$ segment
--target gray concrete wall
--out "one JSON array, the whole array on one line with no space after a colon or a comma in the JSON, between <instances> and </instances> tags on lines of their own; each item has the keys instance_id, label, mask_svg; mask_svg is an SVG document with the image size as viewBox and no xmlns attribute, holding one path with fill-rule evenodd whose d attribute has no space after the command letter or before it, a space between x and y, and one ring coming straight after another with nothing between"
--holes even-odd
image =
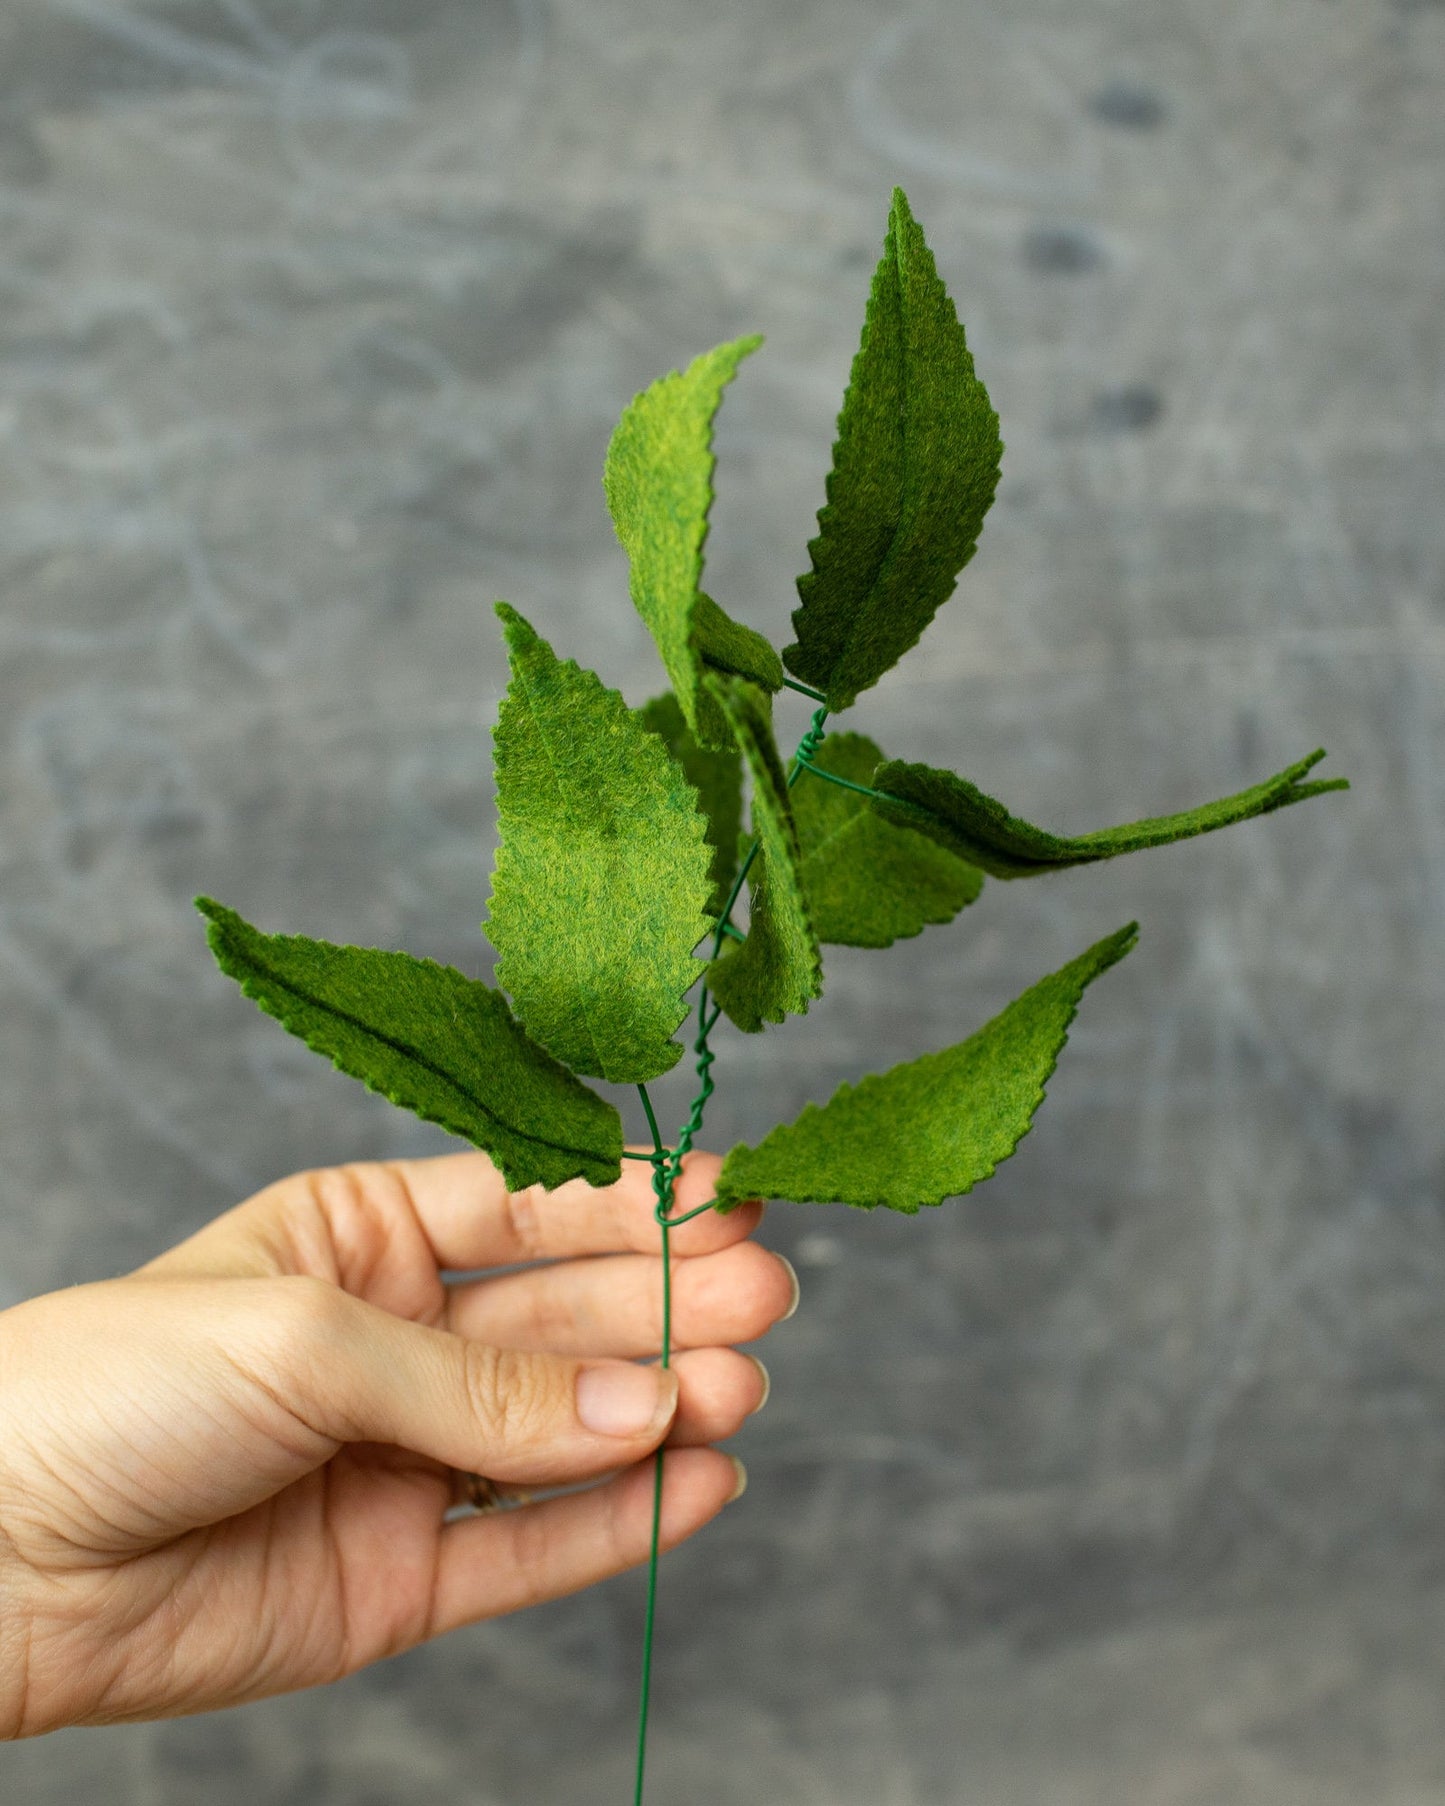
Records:
<instances>
[{"instance_id":1,"label":"gray concrete wall","mask_svg":"<svg viewBox=\"0 0 1445 1806\"><path fill-rule=\"evenodd\" d=\"M1043 972L1134 915L1141 947L1089 997L1035 1132L986 1189L918 1219L777 1204L760 1232L801 1270L802 1310L767 1343L774 1400L735 1443L752 1469L748 1499L664 1563L648 1800L697 1806L1420 1806L1445 1801L1445 1118L1439 1103L1445 936L1442 308L1445 10L1424 0L954 0L902 8L842 0L9 0L0 19L0 1023L0 1302L131 1269L276 1176L305 1165L455 1145L368 1095L264 1020L213 967L190 897L211 892L267 927L413 950L485 973L481 918L494 839L488 737L506 669L489 603L501 595L637 702L661 686L598 483L609 429L635 389L727 336L767 334L725 400L708 589L755 626L784 637L893 182L926 226L1004 423L1004 479L977 558L925 643L855 711L890 753L956 765L1026 815L1068 832L1162 811L1244 786L1321 743L1354 790L1214 838L1030 885L995 886L959 921L881 954L830 952L825 1000L761 1042L723 1036L708 1142L721 1148L849 1077L958 1038ZM168 1724L70 1732L0 1750L0 1796L30 1806L90 1797L114 1806L484 1806L629 1800L643 1584L637 1573L527 1615L477 1626L322 1692Z\"/></svg>"}]
</instances>

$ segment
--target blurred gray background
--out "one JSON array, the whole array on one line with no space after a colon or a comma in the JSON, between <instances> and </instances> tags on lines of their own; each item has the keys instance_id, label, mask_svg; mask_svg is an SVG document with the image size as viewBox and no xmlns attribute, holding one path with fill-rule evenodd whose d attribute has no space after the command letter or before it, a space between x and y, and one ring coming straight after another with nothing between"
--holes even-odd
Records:
<instances>
[{"instance_id":1,"label":"blurred gray background","mask_svg":"<svg viewBox=\"0 0 1445 1806\"><path fill-rule=\"evenodd\" d=\"M976 559L924 643L846 719L898 756L954 765L1043 825L1078 832L1231 792L1323 743L1354 791L1175 848L985 894L958 922L881 953L828 952L826 998L757 1041L723 1033L707 1144L723 1149L852 1077L960 1038L1044 972L1135 915L1140 948L1089 995L1034 1132L988 1187L918 1218L774 1204L759 1234L799 1266L803 1306L766 1344L774 1399L734 1444L752 1470L748 1498L664 1561L648 1779L655 1806L1349 1806L1445 1803L1445 1135L1438 1053L1445 980L1443 8L1430 0L723 0L7 0L0 22L0 700L0 1303L128 1270L294 1168L458 1145L367 1094L263 1018L213 966L191 896L211 892L266 928L410 949L486 974L483 916L493 842L489 732L504 679L496 596L638 703L662 686L598 481L611 425L636 389L726 337L766 333L723 404L708 590L783 643L894 181L922 219L1004 424L1004 477ZM29 1806L91 1796L117 1806L554 1806L630 1799L643 1574L465 1631L327 1690L174 1723L65 1733L0 1750L0 1796ZM690 1094L683 1074L657 1087L673 1122Z\"/></svg>"}]
</instances>

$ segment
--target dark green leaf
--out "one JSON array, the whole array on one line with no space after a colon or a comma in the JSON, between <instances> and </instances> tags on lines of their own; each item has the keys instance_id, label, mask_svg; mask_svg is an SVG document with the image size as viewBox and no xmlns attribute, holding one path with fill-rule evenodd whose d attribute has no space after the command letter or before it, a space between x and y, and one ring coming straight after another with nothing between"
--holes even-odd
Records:
<instances>
[{"instance_id":1,"label":"dark green leaf","mask_svg":"<svg viewBox=\"0 0 1445 1806\"><path fill-rule=\"evenodd\" d=\"M740 360L763 342L755 335L719 346L695 359L685 373L671 372L635 397L621 417L608 447L603 482L616 533L629 558L632 599L653 637L692 734L705 746L727 745L726 723L700 680L710 667L744 675L771 691L780 687L783 672L777 653L762 636L730 619L700 588L715 460L712 450L713 423L725 385L734 377Z\"/></svg>"},{"instance_id":2,"label":"dark green leaf","mask_svg":"<svg viewBox=\"0 0 1445 1806\"><path fill-rule=\"evenodd\" d=\"M652 699L638 711L645 726L662 739L674 759L680 764L689 783L697 790L707 823L707 833L711 854L710 874L713 888L705 908L714 916L722 911L738 864L738 841L742 824L742 758L735 745L721 751L700 747L688 728L675 694L669 690Z\"/></svg>"},{"instance_id":3,"label":"dark green leaf","mask_svg":"<svg viewBox=\"0 0 1445 1806\"><path fill-rule=\"evenodd\" d=\"M926 924L947 923L980 894L984 874L923 834L884 819L863 796L805 770L790 792L803 857L801 875L819 942L881 948L921 932ZM883 756L875 742L860 734L828 734L812 759L812 766L866 786Z\"/></svg>"},{"instance_id":4,"label":"dark green leaf","mask_svg":"<svg viewBox=\"0 0 1445 1806\"><path fill-rule=\"evenodd\" d=\"M1188 838L1279 809L1326 792L1350 788L1345 778L1301 783L1301 778L1326 755L1321 748L1261 784L1195 809L1073 837L1057 837L1011 815L1004 805L953 772L892 760L879 765L872 778L873 788L887 794L872 804L886 818L915 828L989 873L1003 879L1022 878Z\"/></svg>"},{"instance_id":5,"label":"dark green leaf","mask_svg":"<svg viewBox=\"0 0 1445 1806\"><path fill-rule=\"evenodd\" d=\"M572 1069L622 1084L648 1080L671 1068L684 1051L671 1037L688 1011L683 995L702 971L692 951L709 927L703 913L710 886L706 824L682 770L618 693L570 660L563 663L515 610L500 602L513 671L495 732L499 836L487 933L501 956L495 975L531 1036Z\"/></svg>"},{"instance_id":6,"label":"dark green leaf","mask_svg":"<svg viewBox=\"0 0 1445 1806\"><path fill-rule=\"evenodd\" d=\"M841 1087L824 1107L808 1104L793 1123L776 1127L756 1148L739 1144L727 1154L716 1185L723 1211L751 1198L845 1203L863 1208L883 1206L909 1214L970 1190L1010 1156L1031 1125L1086 986L1134 946L1138 926L1132 922L1030 989L968 1040Z\"/></svg>"},{"instance_id":7,"label":"dark green leaf","mask_svg":"<svg viewBox=\"0 0 1445 1806\"><path fill-rule=\"evenodd\" d=\"M704 678L748 764L752 779L752 824L759 846L749 873L750 920L746 941L730 945L709 968L708 984L729 1018L746 1032L759 1032L767 1021L781 1023L786 1013L805 1013L811 1000L821 995L821 961L799 872L801 852L789 803L787 779L772 733L770 697L749 681L710 674Z\"/></svg>"},{"instance_id":8,"label":"dark green leaf","mask_svg":"<svg viewBox=\"0 0 1445 1806\"><path fill-rule=\"evenodd\" d=\"M996 415L978 378L954 307L901 189L895 188L883 256L875 271L861 338L845 396L817 536L809 543L812 571L796 580L802 605L791 616L797 640L783 651L783 663L796 677L824 692L832 710L846 708L915 645L972 555L998 480L1001 445Z\"/></svg>"},{"instance_id":9,"label":"dark green leaf","mask_svg":"<svg viewBox=\"0 0 1445 1806\"><path fill-rule=\"evenodd\" d=\"M492 1157L510 1190L539 1184L550 1190L575 1177L602 1186L620 1178L623 1130L618 1112L577 1080L525 1034L500 993L450 967L403 953L262 933L213 898L197 897L196 906L208 919L207 940L219 965L259 1007L338 1068L401 1107L473 1143Z\"/></svg>"}]
</instances>

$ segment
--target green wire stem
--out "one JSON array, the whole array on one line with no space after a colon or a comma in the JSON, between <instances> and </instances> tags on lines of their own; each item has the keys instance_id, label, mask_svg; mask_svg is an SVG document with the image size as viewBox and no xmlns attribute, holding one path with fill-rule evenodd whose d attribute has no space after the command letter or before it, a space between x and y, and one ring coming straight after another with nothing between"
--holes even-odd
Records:
<instances>
[{"instance_id":1,"label":"green wire stem","mask_svg":"<svg viewBox=\"0 0 1445 1806\"><path fill-rule=\"evenodd\" d=\"M626 1157L646 1159L653 1165L654 1217L660 1226L663 1279L663 1318L660 1366L665 1369L671 1365L671 1278L669 1229L714 1208L715 1198L679 1216L670 1214L676 1182L686 1156L702 1126L705 1108L715 1088L710 1069L715 1059L708 1040L722 1013L720 1004L708 1010L709 996L705 978L699 992L696 1037L693 1044L699 1087L673 1149L665 1147L645 1083L637 1086L653 1142L652 1153L627 1152ZM642 1806L658 1567L664 1452L660 1445L656 1453L644 1636L634 1806ZM811 761L823 739L828 707L822 695L784 678L785 685L819 702L796 752L787 782L790 789L805 768L822 777L832 776L813 767ZM733 883L715 930L711 959L719 958L724 938L747 939L730 919L761 843L754 837Z\"/></svg>"},{"instance_id":2,"label":"green wire stem","mask_svg":"<svg viewBox=\"0 0 1445 1806\"><path fill-rule=\"evenodd\" d=\"M810 756L801 760L805 768L814 776L868 798L898 802L904 800L892 798L872 787L861 785L838 774L827 770L815 764Z\"/></svg>"}]
</instances>

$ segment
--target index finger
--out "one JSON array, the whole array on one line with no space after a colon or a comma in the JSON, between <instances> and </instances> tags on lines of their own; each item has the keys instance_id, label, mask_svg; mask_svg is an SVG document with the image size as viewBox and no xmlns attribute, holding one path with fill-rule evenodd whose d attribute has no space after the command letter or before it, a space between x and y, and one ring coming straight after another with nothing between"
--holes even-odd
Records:
<instances>
[{"instance_id":1,"label":"index finger","mask_svg":"<svg viewBox=\"0 0 1445 1806\"><path fill-rule=\"evenodd\" d=\"M619 1181L598 1189L579 1179L547 1192L538 1186L510 1193L491 1160L478 1150L425 1158L392 1160L378 1165L378 1177L388 1174L398 1187L431 1246L439 1269L464 1270L535 1260L627 1251L661 1254L661 1228L654 1215L656 1200L650 1161L625 1159ZM669 1254L683 1258L715 1252L748 1237L760 1222L766 1206L753 1200L724 1215L708 1210L669 1230ZM706 1203L714 1194L722 1157L698 1149L686 1155L674 1191L672 1212L679 1215Z\"/></svg>"}]
</instances>

